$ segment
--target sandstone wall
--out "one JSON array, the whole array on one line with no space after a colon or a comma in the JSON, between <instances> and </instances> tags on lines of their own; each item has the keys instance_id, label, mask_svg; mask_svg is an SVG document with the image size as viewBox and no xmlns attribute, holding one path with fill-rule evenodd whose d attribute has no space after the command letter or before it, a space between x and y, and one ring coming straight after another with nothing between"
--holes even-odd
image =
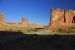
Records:
<instances>
[{"instance_id":1,"label":"sandstone wall","mask_svg":"<svg viewBox=\"0 0 75 50\"><path fill-rule=\"evenodd\" d=\"M56 9L52 9L51 12L51 16L50 27L51 31L52 29L57 30L60 28L66 29L75 28L75 10L68 10Z\"/></svg>"}]
</instances>

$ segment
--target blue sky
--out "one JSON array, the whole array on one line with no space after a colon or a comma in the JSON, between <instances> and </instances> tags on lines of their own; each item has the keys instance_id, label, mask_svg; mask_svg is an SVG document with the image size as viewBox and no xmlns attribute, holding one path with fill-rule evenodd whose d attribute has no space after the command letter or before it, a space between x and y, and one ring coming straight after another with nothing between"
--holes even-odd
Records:
<instances>
[{"instance_id":1,"label":"blue sky","mask_svg":"<svg viewBox=\"0 0 75 50\"><path fill-rule=\"evenodd\" d=\"M10 21L15 22L21 22L21 20L23 17L27 18L29 23L36 23L46 25L48 25L50 20L50 14L51 16L50 11L50 9L55 8L68 9L75 9L75 0L0 0L0 12L3 12L4 13L4 17L5 21L12 22Z\"/></svg>"}]
</instances>

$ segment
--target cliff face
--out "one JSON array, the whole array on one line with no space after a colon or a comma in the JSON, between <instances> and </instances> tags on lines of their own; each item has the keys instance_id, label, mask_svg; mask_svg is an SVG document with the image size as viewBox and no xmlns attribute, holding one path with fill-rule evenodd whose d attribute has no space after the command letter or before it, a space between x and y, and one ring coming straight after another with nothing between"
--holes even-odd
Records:
<instances>
[{"instance_id":1,"label":"cliff face","mask_svg":"<svg viewBox=\"0 0 75 50\"><path fill-rule=\"evenodd\" d=\"M50 29L53 30L57 30L61 28L65 30L66 29L68 29L75 28L75 10L68 10L56 9L52 9L51 12L51 16L50 21L51 19L50 24Z\"/></svg>"}]
</instances>

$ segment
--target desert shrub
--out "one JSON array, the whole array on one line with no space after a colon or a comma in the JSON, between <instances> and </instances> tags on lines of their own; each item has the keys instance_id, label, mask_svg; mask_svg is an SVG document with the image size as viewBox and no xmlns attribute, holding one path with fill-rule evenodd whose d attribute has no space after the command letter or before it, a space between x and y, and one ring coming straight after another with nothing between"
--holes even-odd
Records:
<instances>
[{"instance_id":1,"label":"desert shrub","mask_svg":"<svg viewBox=\"0 0 75 50\"><path fill-rule=\"evenodd\" d=\"M22 30L18 30L16 31L22 33Z\"/></svg>"},{"instance_id":2,"label":"desert shrub","mask_svg":"<svg viewBox=\"0 0 75 50\"><path fill-rule=\"evenodd\" d=\"M55 32L55 29L51 29L50 28L51 32Z\"/></svg>"},{"instance_id":3,"label":"desert shrub","mask_svg":"<svg viewBox=\"0 0 75 50\"><path fill-rule=\"evenodd\" d=\"M53 29L52 32L55 32Z\"/></svg>"},{"instance_id":4,"label":"desert shrub","mask_svg":"<svg viewBox=\"0 0 75 50\"><path fill-rule=\"evenodd\" d=\"M75 30L73 29L69 29L65 32L70 33L75 33Z\"/></svg>"},{"instance_id":5,"label":"desert shrub","mask_svg":"<svg viewBox=\"0 0 75 50\"><path fill-rule=\"evenodd\" d=\"M71 31L71 29L67 29L69 30L66 32L70 33Z\"/></svg>"},{"instance_id":6,"label":"desert shrub","mask_svg":"<svg viewBox=\"0 0 75 50\"><path fill-rule=\"evenodd\" d=\"M12 29L9 29L7 30L12 32Z\"/></svg>"},{"instance_id":7,"label":"desert shrub","mask_svg":"<svg viewBox=\"0 0 75 50\"><path fill-rule=\"evenodd\" d=\"M26 32L30 33L40 31L40 30L33 28L26 31Z\"/></svg>"},{"instance_id":8,"label":"desert shrub","mask_svg":"<svg viewBox=\"0 0 75 50\"><path fill-rule=\"evenodd\" d=\"M37 29L33 29L34 32L40 31Z\"/></svg>"},{"instance_id":9,"label":"desert shrub","mask_svg":"<svg viewBox=\"0 0 75 50\"><path fill-rule=\"evenodd\" d=\"M29 30L25 31L31 33L32 30Z\"/></svg>"},{"instance_id":10,"label":"desert shrub","mask_svg":"<svg viewBox=\"0 0 75 50\"><path fill-rule=\"evenodd\" d=\"M30 29L26 30L27 33L29 33L33 32L33 29Z\"/></svg>"},{"instance_id":11,"label":"desert shrub","mask_svg":"<svg viewBox=\"0 0 75 50\"><path fill-rule=\"evenodd\" d=\"M62 28L59 28L58 32L59 31L60 32L64 32Z\"/></svg>"}]
</instances>

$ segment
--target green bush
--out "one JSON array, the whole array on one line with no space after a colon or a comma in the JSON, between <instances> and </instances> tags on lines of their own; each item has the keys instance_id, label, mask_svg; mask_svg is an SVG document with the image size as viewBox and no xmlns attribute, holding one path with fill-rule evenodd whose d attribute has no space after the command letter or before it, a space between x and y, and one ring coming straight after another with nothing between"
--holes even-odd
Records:
<instances>
[{"instance_id":1,"label":"green bush","mask_svg":"<svg viewBox=\"0 0 75 50\"><path fill-rule=\"evenodd\" d=\"M40 30L33 28L34 29L30 29L26 31L26 32L30 33L40 31Z\"/></svg>"},{"instance_id":2,"label":"green bush","mask_svg":"<svg viewBox=\"0 0 75 50\"><path fill-rule=\"evenodd\" d=\"M60 32L64 32L62 28L59 28L58 32L59 31Z\"/></svg>"},{"instance_id":3,"label":"green bush","mask_svg":"<svg viewBox=\"0 0 75 50\"><path fill-rule=\"evenodd\" d=\"M65 32L70 33L75 33L75 30L71 29L69 29Z\"/></svg>"},{"instance_id":4,"label":"green bush","mask_svg":"<svg viewBox=\"0 0 75 50\"><path fill-rule=\"evenodd\" d=\"M22 30L18 30L16 31L22 33Z\"/></svg>"},{"instance_id":5,"label":"green bush","mask_svg":"<svg viewBox=\"0 0 75 50\"><path fill-rule=\"evenodd\" d=\"M53 29L52 32L55 32Z\"/></svg>"}]
</instances>

